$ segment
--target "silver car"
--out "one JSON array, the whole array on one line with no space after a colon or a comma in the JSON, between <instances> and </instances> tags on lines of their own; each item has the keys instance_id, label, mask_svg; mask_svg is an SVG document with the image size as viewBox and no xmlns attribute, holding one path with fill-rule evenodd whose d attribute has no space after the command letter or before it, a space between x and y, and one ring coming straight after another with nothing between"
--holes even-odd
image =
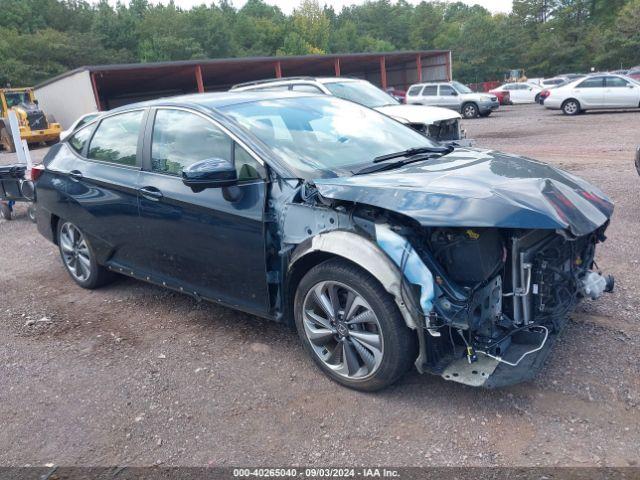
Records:
<instances>
[{"instance_id":1,"label":"silver car","mask_svg":"<svg viewBox=\"0 0 640 480\"><path fill-rule=\"evenodd\" d=\"M436 106L453 109L461 113L464 118L475 118L479 116L486 117L499 108L499 100L495 95L480 93L476 93L461 83L454 81L443 83L421 83L412 85L407 92L406 99L407 104Z\"/></svg>"}]
</instances>

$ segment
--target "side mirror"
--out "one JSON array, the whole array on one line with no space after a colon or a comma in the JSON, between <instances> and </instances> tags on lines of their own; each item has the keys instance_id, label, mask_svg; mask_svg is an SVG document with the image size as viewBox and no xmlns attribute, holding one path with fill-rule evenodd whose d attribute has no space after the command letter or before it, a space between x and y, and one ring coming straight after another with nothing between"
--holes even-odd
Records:
<instances>
[{"instance_id":1,"label":"side mirror","mask_svg":"<svg viewBox=\"0 0 640 480\"><path fill-rule=\"evenodd\" d=\"M219 158L212 158L197 162L187 167L182 170L182 180L185 185L197 191L201 191L206 188L213 188L230 186L236 184L238 180L236 169L229 161Z\"/></svg>"}]
</instances>

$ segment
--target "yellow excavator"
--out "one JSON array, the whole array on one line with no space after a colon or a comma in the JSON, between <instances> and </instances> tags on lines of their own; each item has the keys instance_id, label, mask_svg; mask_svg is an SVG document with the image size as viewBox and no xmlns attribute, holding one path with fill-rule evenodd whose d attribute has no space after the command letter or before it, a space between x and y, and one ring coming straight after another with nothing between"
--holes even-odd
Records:
<instances>
[{"instance_id":1,"label":"yellow excavator","mask_svg":"<svg viewBox=\"0 0 640 480\"><path fill-rule=\"evenodd\" d=\"M39 107L32 88L1 88L0 93L0 144L7 152L16 152L8 116L8 111L15 111L18 120L21 139L25 140L29 143L45 142L48 146L56 143L60 140L61 127L52 116L47 116Z\"/></svg>"},{"instance_id":2,"label":"yellow excavator","mask_svg":"<svg viewBox=\"0 0 640 480\"><path fill-rule=\"evenodd\" d=\"M505 76L505 83L510 83L525 82L527 81L527 77L524 69L511 69Z\"/></svg>"}]
</instances>

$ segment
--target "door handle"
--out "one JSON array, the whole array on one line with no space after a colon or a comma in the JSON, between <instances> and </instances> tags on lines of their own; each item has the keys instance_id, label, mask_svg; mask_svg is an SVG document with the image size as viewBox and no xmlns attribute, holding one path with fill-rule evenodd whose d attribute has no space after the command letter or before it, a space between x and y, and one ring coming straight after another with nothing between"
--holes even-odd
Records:
<instances>
[{"instance_id":1,"label":"door handle","mask_svg":"<svg viewBox=\"0 0 640 480\"><path fill-rule=\"evenodd\" d=\"M69 176L70 176L72 180L77 181L81 179L82 179L83 175L79 170L73 170L69 172Z\"/></svg>"},{"instance_id":2,"label":"door handle","mask_svg":"<svg viewBox=\"0 0 640 480\"><path fill-rule=\"evenodd\" d=\"M155 201L159 201L163 196L162 192L158 189L156 187L148 186L139 189L139 193L144 197L150 200Z\"/></svg>"}]
</instances>

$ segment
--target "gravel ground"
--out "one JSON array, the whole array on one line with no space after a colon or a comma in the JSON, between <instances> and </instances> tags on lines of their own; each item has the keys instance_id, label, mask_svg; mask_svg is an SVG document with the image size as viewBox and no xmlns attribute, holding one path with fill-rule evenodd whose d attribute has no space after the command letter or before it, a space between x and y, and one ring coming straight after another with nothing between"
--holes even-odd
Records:
<instances>
[{"instance_id":1,"label":"gravel ground","mask_svg":"<svg viewBox=\"0 0 640 480\"><path fill-rule=\"evenodd\" d=\"M496 391L476 389L412 372L394 387L376 394L362 394L340 387L321 374L306 357L294 332L282 326L124 278L98 291L84 291L72 283L61 264L55 246L41 238L26 217L25 205L18 206L15 222L0 221L0 386L0 466L57 464L68 465L364 465L550 466L637 465L640 442L639 308L640 208L637 200L640 180L632 166L633 147L640 142L640 111L586 114L571 119L533 105L504 108L488 119L467 121L465 127L478 146L522 154L558 164L602 187L617 203L607 243L599 250L599 267L617 277L617 291L597 303L585 303L573 318L543 371L532 382ZM32 156L40 160L47 149L36 149ZM11 156L0 153L0 163L11 162Z\"/></svg>"}]
</instances>

